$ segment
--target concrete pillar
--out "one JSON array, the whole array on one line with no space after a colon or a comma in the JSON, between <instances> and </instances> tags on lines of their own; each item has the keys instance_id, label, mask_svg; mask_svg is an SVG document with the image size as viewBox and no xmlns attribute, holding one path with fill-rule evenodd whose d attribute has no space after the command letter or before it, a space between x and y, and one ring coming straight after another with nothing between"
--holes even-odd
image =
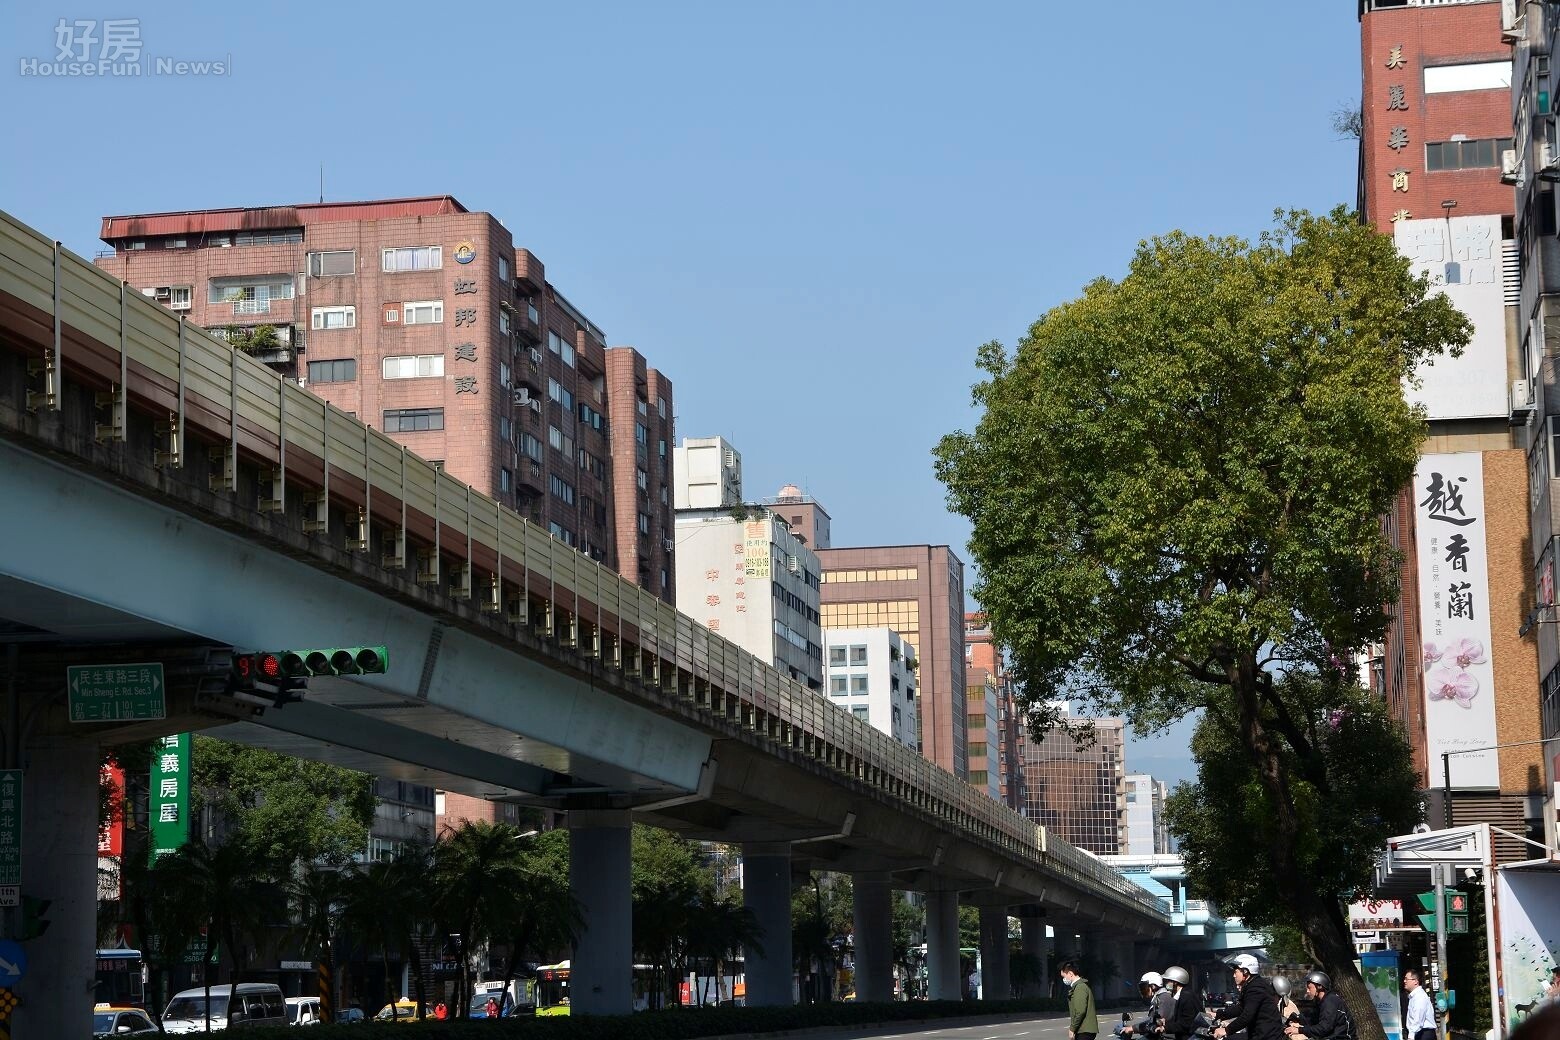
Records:
<instances>
[{"instance_id":1,"label":"concrete pillar","mask_svg":"<svg viewBox=\"0 0 1560 1040\"><path fill-rule=\"evenodd\" d=\"M761 930L762 951L745 951L746 1003L750 1006L787 1006L793 1003L793 974L791 904L790 843L774 843L744 843L742 847L743 867L743 903L754 915Z\"/></svg>"},{"instance_id":2,"label":"concrete pillar","mask_svg":"<svg viewBox=\"0 0 1560 1040\"><path fill-rule=\"evenodd\" d=\"M1011 993L1010 976L1010 953L1008 937L1008 918L1006 905L994 906L984 906L979 907L980 919L980 933L982 1000L989 1001L1008 999Z\"/></svg>"},{"instance_id":3,"label":"concrete pillar","mask_svg":"<svg viewBox=\"0 0 1560 1040\"><path fill-rule=\"evenodd\" d=\"M888 873L863 873L852 875L854 964L856 997L857 1001L876 1001L885 1002L893 1000L892 888Z\"/></svg>"},{"instance_id":4,"label":"concrete pillar","mask_svg":"<svg viewBox=\"0 0 1560 1040\"><path fill-rule=\"evenodd\" d=\"M582 909L583 927L573 948L570 985L571 1015L632 1013L631 876L631 815L628 811L577 810L568 812L571 892Z\"/></svg>"},{"instance_id":5,"label":"concrete pillar","mask_svg":"<svg viewBox=\"0 0 1560 1040\"><path fill-rule=\"evenodd\" d=\"M1045 917L1026 916L1020 918L1021 936L1021 952L1026 956L1035 958L1038 963L1041 974L1036 989L1020 994L1024 996L1045 996L1051 993L1050 981L1055 969L1050 963Z\"/></svg>"},{"instance_id":6,"label":"concrete pillar","mask_svg":"<svg viewBox=\"0 0 1560 1040\"><path fill-rule=\"evenodd\" d=\"M22 1002L13 1014L11 1035L21 1040L45 1040L56 1037L90 1035L96 962L97 858L99 747L94 739L51 738L34 740L22 757L22 893L51 903L46 918L51 924L45 934L22 944L27 960L25 976L12 986Z\"/></svg>"},{"instance_id":7,"label":"concrete pillar","mask_svg":"<svg viewBox=\"0 0 1560 1040\"><path fill-rule=\"evenodd\" d=\"M929 998L935 1000L961 1000L963 991L959 954L960 947L958 891L934 891L926 894L927 965Z\"/></svg>"}]
</instances>

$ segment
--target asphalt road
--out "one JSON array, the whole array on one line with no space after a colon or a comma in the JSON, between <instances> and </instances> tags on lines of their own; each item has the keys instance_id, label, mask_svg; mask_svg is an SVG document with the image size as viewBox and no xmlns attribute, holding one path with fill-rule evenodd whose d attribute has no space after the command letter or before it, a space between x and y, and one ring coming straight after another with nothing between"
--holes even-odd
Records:
<instances>
[{"instance_id":1,"label":"asphalt road","mask_svg":"<svg viewBox=\"0 0 1560 1040\"><path fill-rule=\"evenodd\" d=\"M1064 1013L1030 1018L970 1023L966 1021L952 1020L942 1023L915 1024L900 1023L818 1034L828 1040L1067 1040L1067 1017Z\"/></svg>"}]
</instances>

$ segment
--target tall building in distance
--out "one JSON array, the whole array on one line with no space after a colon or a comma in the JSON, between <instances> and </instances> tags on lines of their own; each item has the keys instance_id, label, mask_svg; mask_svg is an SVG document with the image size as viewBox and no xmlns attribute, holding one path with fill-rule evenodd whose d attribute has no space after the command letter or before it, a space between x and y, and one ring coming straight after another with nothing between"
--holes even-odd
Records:
<instances>
[{"instance_id":1,"label":"tall building in distance","mask_svg":"<svg viewBox=\"0 0 1560 1040\"><path fill-rule=\"evenodd\" d=\"M969 778L963 612L964 596L963 563L948 546L909 545L817 549L817 558L822 569L821 612L824 629L888 627L918 649L920 742L923 755L962 779Z\"/></svg>"},{"instance_id":2,"label":"tall building in distance","mask_svg":"<svg viewBox=\"0 0 1560 1040\"><path fill-rule=\"evenodd\" d=\"M1371 679L1410 740L1433 826L1490 822L1519 833L1539 827L1544 757L1532 746L1512 746L1539 739L1538 659L1523 620L1551 562L1551 528L1544 486L1550 471L1541 422L1522 428L1533 413L1534 389L1547 367L1538 243L1554 238L1554 195L1543 172L1549 130L1547 69L1548 39L1530 43L1545 72L1524 84L1513 131L1513 58L1504 8L1539 22L1545 5L1449 1L1431 4L1362 0L1359 5L1363 75L1359 199L1365 220L1394 239L1416 274L1424 274L1466 314L1474 328L1472 341L1459 358L1440 357L1420 372L1421 385L1404 391L1425 409L1430 425L1416 474L1385 521L1394 543L1404 555L1401 591L1387 638L1368 663ZM1501 860L1528 856L1522 842L1498 837L1496 855ZM1521 196L1537 205L1516 222L1513 190L1503 179L1518 181ZM1530 462L1536 477L1533 529L1509 519L1528 515ZM1451 805L1440 793L1449 779Z\"/></svg>"},{"instance_id":3,"label":"tall building in distance","mask_svg":"<svg viewBox=\"0 0 1560 1040\"><path fill-rule=\"evenodd\" d=\"M995 676L985 668L966 667L966 719L968 759L968 782L998 801L1003 799L997 760L1000 744L998 684Z\"/></svg>"},{"instance_id":4,"label":"tall building in distance","mask_svg":"<svg viewBox=\"0 0 1560 1040\"><path fill-rule=\"evenodd\" d=\"M1038 742L1027 736L1019 742L1024 762L1025 815L1069 843L1099 855L1117 855L1123 853L1128 840L1125 796L1124 725L1120 718L1093 719L1094 735L1093 743L1080 747L1069 734L1054 729Z\"/></svg>"},{"instance_id":5,"label":"tall building in distance","mask_svg":"<svg viewBox=\"0 0 1560 1040\"><path fill-rule=\"evenodd\" d=\"M1170 853L1170 840L1164 814L1165 801L1168 793L1166 783L1146 774L1130 774L1124 778L1124 793L1127 836L1123 854L1131 856L1165 855Z\"/></svg>"},{"instance_id":6,"label":"tall building in distance","mask_svg":"<svg viewBox=\"0 0 1560 1040\"><path fill-rule=\"evenodd\" d=\"M629 348L607 349L604 333L547 280L542 264L491 213L471 211L448 195L386 200L186 211L104 217L100 237L113 250L96 261L106 271L300 383L334 406L369 423L472 486L525 514L570 546L616 569L669 602L675 602L671 556L671 384Z\"/></svg>"},{"instance_id":7,"label":"tall building in distance","mask_svg":"<svg viewBox=\"0 0 1560 1040\"><path fill-rule=\"evenodd\" d=\"M998 708L996 733L987 735L987 769L992 770L992 743L995 743L995 770L1000 800L1015 811L1023 812L1025 801L1023 759L1019 743L1026 738L1024 714L1017 700L1017 692L1000 649L996 645L983 613L966 613L965 618L964 643L967 670L983 670L991 674L995 684ZM978 768L971 762L972 772Z\"/></svg>"},{"instance_id":8,"label":"tall building in distance","mask_svg":"<svg viewBox=\"0 0 1560 1040\"><path fill-rule=\"evenodd\" d=\"M917 674L919 666L914 647L888 628L825 629L825 687L832 701L913 750L919 752L917 717L918 713Z\"/></svg>"},{"instance_id":9,"label":"tall building in distance","mask_svg":"<svg viewBox=\"0 0 1560 1040\"><path fill-rule=\"evenodd\" d=\"M764 507L742 505L740 454L721 438L689 438L677 450L680 462L687 461L691 469L676 474L673 497L676 502L714 503L696 508L679 508L675 515L678 610L695 618L812 690L824 689L823 643L820 613L820 564L816 555L794 535L784 520Z\"/></svg>"}]
</instances>

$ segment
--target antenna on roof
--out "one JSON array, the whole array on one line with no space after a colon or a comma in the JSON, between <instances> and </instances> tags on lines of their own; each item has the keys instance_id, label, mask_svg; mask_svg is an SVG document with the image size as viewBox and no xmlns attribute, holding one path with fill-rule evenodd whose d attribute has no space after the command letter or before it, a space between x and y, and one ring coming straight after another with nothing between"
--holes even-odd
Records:
<instances>
[{"instance_id":1,"label":"antenna on roof","mask_svg":"<svg viewBox=\"0 0 1560 1040\"><path fill-rule=\"evenodd\" d=\"M319 168L319 202L322 204L324 200L323 179L323 162L321 161Z\"/></svg>"}]
</instances>

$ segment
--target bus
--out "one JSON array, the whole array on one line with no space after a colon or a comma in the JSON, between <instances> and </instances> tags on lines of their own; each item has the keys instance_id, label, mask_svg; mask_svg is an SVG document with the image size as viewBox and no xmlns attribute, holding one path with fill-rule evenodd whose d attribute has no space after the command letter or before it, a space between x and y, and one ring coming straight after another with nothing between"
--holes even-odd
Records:
<instances>
[{"instance_id":1,"label":"bus","mask_svg":"<svg viewBox=\"0 0 1560 1040\"><path fill-rule=\"evenodd\" d=\"M95 1003L121 1007L130 1006L145 1007L145 984L144 969L140 951L135 949L101 949L96 952Z\"/></svg>"},{"instance_id":2,"label":"bus","mask_svg":"<svg viewBox=\"0 0 1560 1040\"><path fill-rule=\"evenodd\" d=\"M569 1014L569 998L570 960L565 960L555 964L538 966L535 975L535 1003L537 1016L561 1016Z\"/></svg>"}]
</instances>

